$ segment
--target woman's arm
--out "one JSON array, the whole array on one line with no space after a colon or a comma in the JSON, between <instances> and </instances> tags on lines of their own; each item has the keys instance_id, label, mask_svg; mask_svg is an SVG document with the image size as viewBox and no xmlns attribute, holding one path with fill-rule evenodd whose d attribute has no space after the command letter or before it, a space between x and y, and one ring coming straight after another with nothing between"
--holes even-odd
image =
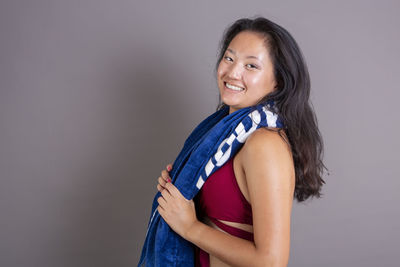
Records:
<instances>
[{"instance_id":1,"label":"woman's arm","mask_svg":"<svg viewBox=\"0 0 400 267\"><path fill-rule=\"evenodd\" d=\"M254 243L228 234L215 229L198 221L195 216L194 203L185 199L180 193L177 188L170 183L165 184L166 190L162 190L162 196L159 200L159 212L173 230L189 241L210 254L233 266L286 266L289 258L290 236L290 217L293 197L294 183L294 167L289 147L276 132L259 129L250 136L243 147L242 162L248 187L253 216Z\"/></svg>"}]
</instances>

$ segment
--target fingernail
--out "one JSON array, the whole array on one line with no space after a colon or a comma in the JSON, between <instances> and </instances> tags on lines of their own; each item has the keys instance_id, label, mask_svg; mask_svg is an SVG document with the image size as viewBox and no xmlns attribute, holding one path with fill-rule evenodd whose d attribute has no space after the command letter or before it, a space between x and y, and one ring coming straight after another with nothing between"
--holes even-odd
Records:
<instances>
[{"instance_id":1,"label":"fingernail","mask_svg":"<svg viewBox=\"0 0 400 267\"><path fill-rule=\"evenodd\" d=\"M167 181L170 182L171 182L171 179L168 178Z\"/></svg>"},{"instance_id":2,"label":"fingernail","mask_svg":"<svg viewBox=\"0 0 400 267\"><path fill-rule=\"evenodd\" d=\"M171 166L168 166L167 170L168 168L168 172L169 171L172 169Z\"/></svg>"}]
</instances>

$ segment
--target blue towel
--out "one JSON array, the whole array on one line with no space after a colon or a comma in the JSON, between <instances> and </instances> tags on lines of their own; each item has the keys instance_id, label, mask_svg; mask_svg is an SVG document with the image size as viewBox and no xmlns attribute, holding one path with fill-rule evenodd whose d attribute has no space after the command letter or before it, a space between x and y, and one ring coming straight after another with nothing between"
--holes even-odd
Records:
<instances>
[{"instance_id":1,"label":"blue towel","mask_svg":"<svg viewBox=\"0 0 400 267\"><path fill-rule=\"evenodd\" d=\"M213 173L238 152L249 135L260 127L270 127L283 128L283 123L276 113L276 108L270 100L266 105L258 105L241 109L229 114L229 107L225 106L208 117L197 126L185 141L183 148L174 162L170 175L172 182L187 200L193 199L209 176ZM153 200L151 215L147 230L146 236L138 266L154 267L185 266L194 266L194 245L181 237L172 230L160 215L157 210L158 203L156 199L162 195L158 191Z\"/></svg>"}]
</instances>

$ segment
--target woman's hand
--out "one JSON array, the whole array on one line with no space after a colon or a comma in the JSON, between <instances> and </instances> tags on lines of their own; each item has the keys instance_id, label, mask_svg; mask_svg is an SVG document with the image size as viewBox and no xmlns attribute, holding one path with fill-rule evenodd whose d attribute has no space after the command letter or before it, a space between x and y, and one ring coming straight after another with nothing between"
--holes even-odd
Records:
<instances>
[{"instance_id":1,"label":"woman's hand","mask_svg":"<svg viewBox=\"0 0 400 267\"><path fill-rule=\"evenodd\" d=\"M172 166L167 165L167 170L163 170L161 173L161 177L159 177L159 183L156 188L161 192L162 196L157 199L159 205L157 209L160 214L167 223L175 232L181 236L186 239L187 234L191 228L197 221L196 213L194 204L193 200L187 200L172 183L168 171L172 170Z\"/></svg>"},{"instance_id":2,"label":"woman's hand","mask_svg":"<svg viewBox=\"0 0 400 267\"><path fill-rule=\"evenodd\" d=\"M165 185L167 182L171 182L170 176L169 175L169 171L173 170L172 169L172 164L168 164L166 167L166 170L164 170L161 172L161 176L158 179L158 183L157 187L158 191L162 192L163 189L165 189Z\"/></svg>"}]
</instances>

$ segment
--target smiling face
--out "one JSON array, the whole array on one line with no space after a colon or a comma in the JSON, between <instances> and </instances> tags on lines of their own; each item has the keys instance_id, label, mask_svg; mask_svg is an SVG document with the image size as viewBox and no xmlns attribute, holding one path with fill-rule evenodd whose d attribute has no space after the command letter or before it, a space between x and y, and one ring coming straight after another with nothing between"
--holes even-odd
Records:
<instances>
[{"instance_id":1,"label":"smiling face","mask_svg":"<svg viewBox=\"0 0 400 267\"><path fill-rule=\"evenodd\" d=\"M226 50L219 64L217 71L217 80L222 102L230 107L229 114L239 109L254 105L265 96L269 93L275 90L276 85L273 68L273 64L271 60L263 37L258 33L247 31L242 31L233 38Z\"/></svg>"}]
</instances>

